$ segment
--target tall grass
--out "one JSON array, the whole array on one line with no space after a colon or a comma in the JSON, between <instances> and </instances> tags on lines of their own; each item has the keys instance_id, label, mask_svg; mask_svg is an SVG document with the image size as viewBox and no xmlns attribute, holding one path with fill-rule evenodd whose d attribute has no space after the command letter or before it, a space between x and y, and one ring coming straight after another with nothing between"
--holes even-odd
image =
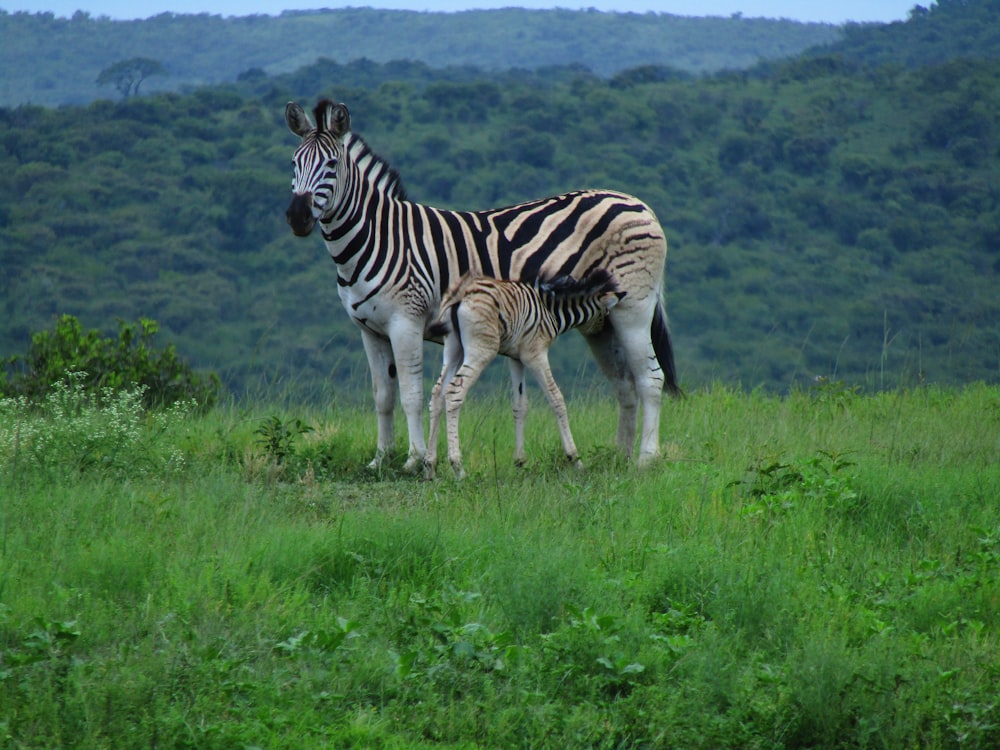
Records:
<instances>
[{"instance_id":1,"label":"tall grass","mask_svg":"<svg viewBox=\"0 0 1000 750\"><path fill-rule=\"evenodd\" d=\"M569 404L586 471L564 467L555 426L540 404L526 436L534 458L525 470L512 466L512 423L505 404L477 398L462 413L467 479L426 482L399 473L400 460L376 474L364 469L374 445L373 419L366 409L293 413L285 406L220 407L203 416L182 405L151 415L128 393L97 405L69 387L38 409L11 400L0 405L0 739L10 747L927 747L992 747L1000 743L1000 520L999 516L1000 389L980 385L954 391L926 388L867 396L830 385L785 397L715 388L663 406L664 459L650 470L636 471L612 451L615 409L597 398Z\"/></svg>"}]
</instances>

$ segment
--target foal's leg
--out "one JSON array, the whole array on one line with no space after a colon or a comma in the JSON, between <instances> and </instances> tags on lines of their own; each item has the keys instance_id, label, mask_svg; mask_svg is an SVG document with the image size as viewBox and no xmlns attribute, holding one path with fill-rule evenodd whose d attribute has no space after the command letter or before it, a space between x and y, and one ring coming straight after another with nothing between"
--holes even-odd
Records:
<instances>
[{"instance_id":1,"label":"foal's leg","mask_svg":"<svg viewBox=\"0 0 1000 750\"><path fill-rule=\"evenodd\" d=\"M444 408L444 388L454 377L463 360L463 354L459 333L454 332L445 337L444 346L443 367L440 375L433 388L430 403L430 425L427 452L424 459L425 479L431 479L435 477L436 470L438 439L441 415Z\"/></svg>"},{"instance_id":2,"label":"foal's leg","mask_svg":"<svg viewBox=\"0 0 1000 750\"><path fill-rule=\"evenodd\" d=\"M578 468L583 468L571 432L564 398L553 377L548 359L547 348L529 357L525 357L525 364L539 382L556 417L564 452L570 462Z\"/></svg>"},{"instance_id":3,"label":"foal's leg","mask_svg":"<svg viewBox=\"0 0 1000 750\"><path fill-rule=\"evenodd\" d=\"M459 436L459 416L462 405L469 390L476 382L485 368L495 357L497 353L496 349L483 347L478 341L463 341L463 348L465 353L464 362L455 375L445 386L446 413L449 460L457 478L462 479L465 475L462 463Z\"/></svg>"},{"instance_id":4,"label":"foal's leg","mask_svg":"<svg viewBox=\"0 0 1000 750\"><path fill-rule=\"evenodd\" d=\"M512 405L515 427L515 438L514 461L517 466L523 466L526 461L524 446L524 433L528 402L525 390L525 369L523 363L512 357L508 358L511 377L512 393Z\"/></svg>"}]
</instances>

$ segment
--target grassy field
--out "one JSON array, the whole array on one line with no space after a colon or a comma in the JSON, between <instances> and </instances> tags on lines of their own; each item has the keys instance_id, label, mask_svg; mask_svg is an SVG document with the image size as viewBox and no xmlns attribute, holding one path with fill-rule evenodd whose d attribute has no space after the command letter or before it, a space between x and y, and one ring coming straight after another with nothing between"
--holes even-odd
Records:
<instances>
[{"instance_id":1,"label":"grassy field","mask_svg":"<svg viewBox=\"0 0 1000 750\"><path fill-rule=\"evenodd\" d=\"M612 451L615 411L607 397L570 401L571 422L588 470L580 473L561 464L555 425L536 392L526 440L535 458L520 471L510 463L513 426L505 403L475 396L462 413L467 480L456 482L444 461L434 483L399 474L400 461L376 474L364 468L374 449L374 418L367 408L340 406L300 413L266 405L146 414L133 393L95 405L69 386L37 411L9 401L0 406L0 747L395 748L413 747L986 748L1000 743L1000 387L921 388L863 396L834 384L783 397L715 388L663 405L663 461L638 472Z\"/></svg>"}]
</instances>

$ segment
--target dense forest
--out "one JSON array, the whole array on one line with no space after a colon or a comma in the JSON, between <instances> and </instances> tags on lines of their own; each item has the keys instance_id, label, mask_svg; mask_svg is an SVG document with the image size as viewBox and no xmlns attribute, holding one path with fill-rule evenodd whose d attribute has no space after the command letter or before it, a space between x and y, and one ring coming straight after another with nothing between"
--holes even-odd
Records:
<instances>
[{"instance_id":1,"label":"dense forest","mask_svg":"<svg viewBox=\"0 0 1000 750\"><path fill-rule=\"evenodd\" d=\"M1000 56L985 35L958 54L938 55L948 37L927 32L939 21L971 16L981 28L1000 29L1000 3L943 2L903 23L868 29L879 41L908 39L904 63L870 62L844 48L742 71L695 76L657 65L636 66L605 79L577 65L464 76L423 64L319 61L283 76L258 72L233 83L56 109L34 106L0 109L0 357L24 351L33 332L50 326L60 313L76 314L84 325L114 331L116 318L152 317L196 366L216 369L236 392L264 379L286 385L332 382L335 388L358 389L366 384L364 353L336 295L334 268L319 239L296 240L284 224L295 139L285 128L281 112L288 99L311 105L320 96L334 96L350 106L355 130L398 169L412 199L445 207L479 209L587 186L622 189L640 196L654 208L668 232L667 296L682 383L691 388L715 380L782 390L818 379L865 387L1000 380ZM596 372L577 336L555 346L553 368L568 390L588 386ZM439 350L427 344L431 369ZM865 47L858 28L850 39Z\"/></svg>"},{"instance_id":2,"label":"dense forest","mask_svg":"<svg viewBox=\"0 0 1000 750\"><path fill-rule=\"evenodd\" d=\"M119 62L140 57L158 62L163 70L142 84L145 92L190 90L192 86L236 81L241 74L263 71L269 74L292 72L324 56L344 61L363 58L382 63L398 60L420 61L434 68L472 67L489 72L518 68L531 70L554 65L581 65L605 77L638 65L666 65L691 72L746 68L761 60L783 58L840 37L839 27L774 19L687 17L653 13L635 14L588 11L507 9L450 13L434 13L348 8L310 12L284 12L280 17L256 16L225 18L219 16L162 14L142 21L114 21L80 12L68 19L47 14L0 13L0 106L84 104L98 98L116 96L116 90L97 84L102 72Z\"/></svg>"}]
</instances>

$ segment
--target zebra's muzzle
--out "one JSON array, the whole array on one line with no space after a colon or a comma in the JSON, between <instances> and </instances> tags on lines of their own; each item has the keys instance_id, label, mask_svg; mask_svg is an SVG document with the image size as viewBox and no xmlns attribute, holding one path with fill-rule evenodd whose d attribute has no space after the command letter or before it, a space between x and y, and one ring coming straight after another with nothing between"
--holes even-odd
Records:
<instances>
[{"instance_id":1,"label":"zebra's muzzle","mask_svg":"<svg viewBox=\"0 0 1000 750\"><path fill-rule=\"evenodd\" d=\"M295 235L301 237L308 236L314 227L316 219L313 213L312 206L313 202L311 192L302 194L295 194L286 212L286 220Z\"/></svg>"}]
</instances>

